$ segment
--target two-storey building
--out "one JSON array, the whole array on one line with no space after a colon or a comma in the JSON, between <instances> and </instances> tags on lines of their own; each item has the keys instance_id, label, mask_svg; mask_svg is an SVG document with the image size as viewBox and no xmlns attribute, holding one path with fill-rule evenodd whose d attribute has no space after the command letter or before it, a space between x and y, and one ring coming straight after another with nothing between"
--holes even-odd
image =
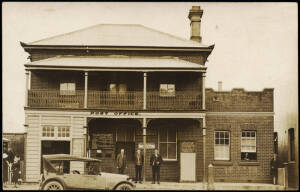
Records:
<instances>
[{"instance_id":1,"label":"two-storey building","mask_svg":"<svg viewBox=\"0 0 300 192\"><path fill-rule=\"evenodd\" d=\"M26 76L26 90L25 123L27 135L26 140L26 181L37 181L41 172L41 158L42 154L65 153L102 159L102 171L116 172L115 159L121 148L125 149L128 165L127 174L134 176L133 155L139 147L145 154L145 178L151 180L151 173L149 158L155 148L159 149L164 161L161 170L161 181L204 181L207 174L207 166L211 163L215 165L217 179L238 180L242 179L271 181L269 174L269 161L272 157L272 140L269 135L273 136L273 89L266 89L262 92L247 92L239 89L228 92L216 92L210 89L205 89L206 62L215 45L208 46L201 44L200 27L203 11L198 6L193 6L188 15L191 22L191 40L187 40L140 25L101 24L69 33L29 43L20 43L25 51L29 53L30 62L25 64ZM82 164L70 164L68 171L76 169L81 172L85 169ZM250 177L244 177L246 173Z\"/></svg>"}]
</instances>

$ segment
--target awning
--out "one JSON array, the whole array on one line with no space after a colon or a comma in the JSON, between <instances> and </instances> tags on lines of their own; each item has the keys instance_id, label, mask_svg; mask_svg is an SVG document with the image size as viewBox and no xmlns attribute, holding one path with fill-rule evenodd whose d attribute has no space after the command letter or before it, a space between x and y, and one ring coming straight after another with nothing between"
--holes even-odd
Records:
<instances>
[{"instance_id":1,"label":"awning","mask_svg":"<svg viewBox=\"0 0 300 192\"><path fill-rule=\"evenodd\" d=\"M113 71L111 70L120 71L178 71L194 71L203 72L207 69L205 66L187 61L179 59L176 57L140 57L118 56L59 56L51 58L32 62L25 64L25 67L28 67L28 69L39 69L74 70L97 71Z\"/></svg>"}]
</instances>

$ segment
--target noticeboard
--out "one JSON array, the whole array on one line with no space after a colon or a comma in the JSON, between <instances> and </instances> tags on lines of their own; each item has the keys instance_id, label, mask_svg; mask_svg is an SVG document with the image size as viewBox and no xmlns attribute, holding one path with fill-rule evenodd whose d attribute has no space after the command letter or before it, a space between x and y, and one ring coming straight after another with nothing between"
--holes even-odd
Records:
<instances>
[{"instance_id":1,"label":"noticeboard","mask_svg":"<svg viewBox=\"0 0 300 192\"><path fill-rule=\"evenodd\" d=\"M107 135L107 133L105 134L93 134L92 137L92 149L96 149L107 148L113 147L113 134L109 133Z\"/></svg>"},{"instance_id":2,"label":"noticeboard","mask_svg":"<svg viewBox=\"0 0 300 192\"><path fill-rule=\"evenodd\" d=\"M196 149L195 151L195 142L189 141L187 142L181 142L181 152L184 153L195 153Z\"/></svg>"}]
</instances>

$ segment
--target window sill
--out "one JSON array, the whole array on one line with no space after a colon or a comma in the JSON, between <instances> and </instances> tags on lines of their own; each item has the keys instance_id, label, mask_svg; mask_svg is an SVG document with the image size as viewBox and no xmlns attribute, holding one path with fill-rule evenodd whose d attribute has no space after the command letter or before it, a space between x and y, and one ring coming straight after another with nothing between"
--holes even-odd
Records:
<instances>
[{"instance_id":1,"label":"window sill","mask_svg":"<svg viewBox=\"0 0 300 192\"><path fill-rule=\"evenodd\" d=\"M252 161L249 162L243 161L238 163L240 164L238 165L243 166L258 166L261 164L258 162L250 162Z\"/></svg>"},{"instance_id":2,"label":"window sill","mask_svg":"<svg viewBox=\"0 0 300 192\"><path fill-rule=\"evenodd\" d=\"M232 166L233 164L233 162L229 161L220 160L220 161L215 160L214 162L213 160L213 165L220 166Z\"/></svg>"}]
</instances>

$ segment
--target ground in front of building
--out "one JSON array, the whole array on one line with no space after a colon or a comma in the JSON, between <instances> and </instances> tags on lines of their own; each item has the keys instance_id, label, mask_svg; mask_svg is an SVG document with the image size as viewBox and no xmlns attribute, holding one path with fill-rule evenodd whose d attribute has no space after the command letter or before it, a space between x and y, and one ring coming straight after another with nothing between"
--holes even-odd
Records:
<instances>
[{"instance_id":1,"label":"ground in front of building","mask_svg":"<svg viewBox=\"0 0 300 192\"><path fill-rule=\"evenodd\" d=\"M206 190L205 185L202 184L204 183L186 183L166 182L162 182L159 184L151 184L151 182L148 182L140 184L136 184L136 189L139 190ZM214 183L214 189L217 190L285 190L284 186L270 184L254 183L224 183L216 182L218 183ZM38 190L39 186L37 183L25 183L20 186L17 187L19 188L14 188L13 185L8 185L2 189L7 190ZM288 190L297 190L295 189L285 189Z\"/></svg>"}]
</instances>

